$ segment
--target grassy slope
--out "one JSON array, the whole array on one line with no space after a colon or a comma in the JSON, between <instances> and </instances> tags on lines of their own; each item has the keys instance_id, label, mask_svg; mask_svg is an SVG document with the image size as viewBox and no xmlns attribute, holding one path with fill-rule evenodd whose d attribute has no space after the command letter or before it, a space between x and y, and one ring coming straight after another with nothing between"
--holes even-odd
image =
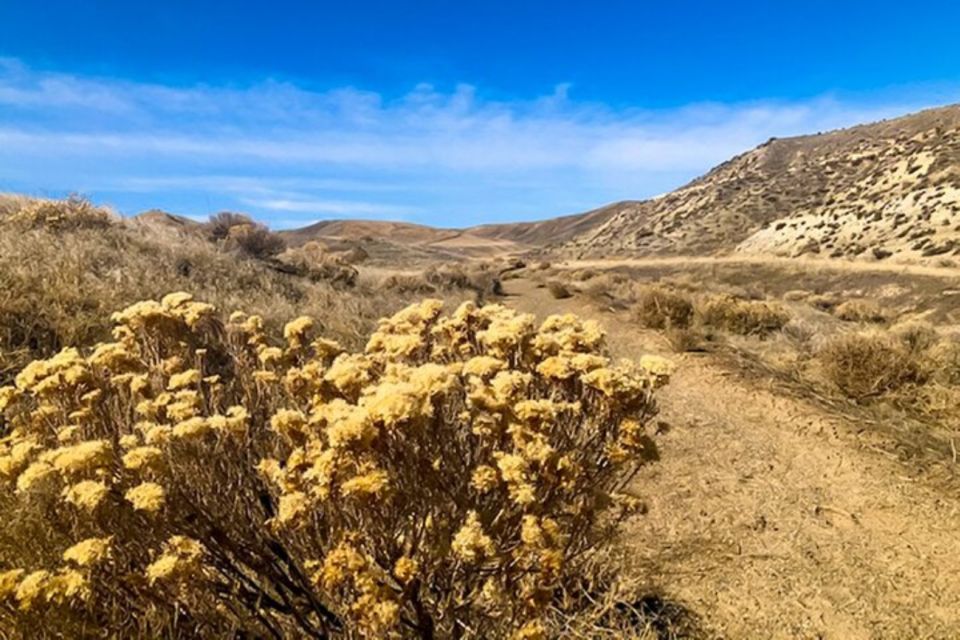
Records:
<instances>
[{"instance_id":1,"label":"grassy slope","mask_svg":"<svg viewBox=\"0 0 960 640\"><path fill-rule=\"evenodd\" d=\"M362 279L354 287L338 287L276 270L270 263L223 251L192 231L135 220L115 220L110 226L56 231L48 227L27 228L10 220L13 213L30 200L6 195L0 199L0 384L17 368L35 357L48 355L67 345L89 345L109 336L111 313L139 300L156 298L173 291L185 291L228 312L239 310L262 315L269 324L278 325L304 313L318 320L326 335L355 346L380 317L423 295L383 290L376 283Z\"/></svg>"}]
</instances>

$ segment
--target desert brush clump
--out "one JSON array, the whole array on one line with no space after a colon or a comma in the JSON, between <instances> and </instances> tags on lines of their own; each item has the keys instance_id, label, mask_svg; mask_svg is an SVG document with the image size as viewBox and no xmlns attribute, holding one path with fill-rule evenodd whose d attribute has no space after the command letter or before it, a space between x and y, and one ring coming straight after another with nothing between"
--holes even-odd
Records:
<instances>
[{"instance_id":1,"label":"desert brush clump","mask_svg":"<svg viewBox=\"0 0 960 640\"><path fill-rule=\"evenodd\" d=\"M739 335L752 335L762 337L781 328L789 322L791 315L781 306L772 302L745 300L727 295L712 295L703 300L696 310L703 325Z\"/></svg>"},{"instance_id":2,"label":"desert brush clump","mask_svg":"<svg viewBox=\"0 0 960 640\"><path fill-rule=\"evenodd\" d=\"M106 208L96 206L83 197L71 196L64 200L30 199L15 201L9 206L9 211L5 211L3 222L23 230L43 228L55 231L68 231L80 229L104 229L114 224L119 220L119 216Z\"/></svg>"},{"instance_id":3,"label":"desert brush clump","mask_svg":"<svg viewBox=\"0 0 960 640\"><path fill-rule=\"evenodd\" d=\"M214 307L182 292L133 304L113 315L113 339L86 350L70 348L21 368L10 385L0 388L0 505L0 627L13 634L67 637L401 637L554 638L596 595L578 591L621 521L641 506L628 490L637 469L657 456L646 427L655 410L654 393L671 371L667 362L648 356L638 364L610 362L599 326L570 315L548 317L543 323L498 305L464 304L446 316L436 299L412 305L380 323L363 349L351 351L322 336L319 323L303 315L285 325L281 336L267 330L262 317L236 312L225 321Z\"/></svg>"},{"instance_id":4,"label":"desert brush clump","mask_svg":"<svg viewBox=\"0 0 960 640\"><path fill-rule=\"evenodd\" d=\"M895 337L886 333L864 333L842 334L827 342L817 353L817 359L825 378L848 397L861 401L876 397L898 390L907 385L924 383L930 375L920 355Z\"/></svg>"},{"instance_id":5,"label":"desert brush clump","mask_svg":"<svg viewBox=\"0 0 960 640\"><path fill-rule=\"evenodd\" d=\"M502 295L503 291L499 275L493 263L487 262L466 263L448 263L430 266L424 270L424 279L439 291L459 290L475 292L478 300L494 295Z\"/></svg>"},{"instance_id":6,"label":"desert brush clump","mask_svg":"<svg viewBox=\"0 0 960 640\"><path fill-rule=\"evenodd\" d=\"M849 300L837 306L833 310L833 314L839 319L847 322L870 323L883 323L887 321L887 313L875 303L862 300Z\"/></svg>"},{"instance_id":7,"label":"desert brush clump","mask_svg":"<svg viewBox=\"0 0 960 640\"><path fill-rule=\"evenodd\" d=\"M666 287L657 285L641 286L636 294L637 300L634 312L638 320L644 327L652 329L685 329L691 326L694 319L694 305L689 296Z\"/></svg>"},{"instance_id":8,"label":"desert brush clump","mask_svg":"<svg viewBox=\"0 0 960 640\"><path fill-rule=\"evenodd\" d=\"M312 241L301 246L288 249L279 256L280 260L285 264L290 266L314 282L327 282L333 285L343 287L354 287L359 275L358 269L349 263L345 253L332 253L328 251L319 243Z\"/></svg>"},{"instance_id":9,"label":"desert brush clump","mask_svg":"<svg viewBox=\"0 0 960 640\"><path fill-rule=\"evenodd\" d=\"M547 289L553 298L558 299L566 299L572 297L573 294L569 287L564 283L558 280L548 280L546 284Z\"/></svg>"},{"instance_id":10,"label":"desert brush clump","mask_svg":"<svg viewBox=\"0 0 960 640\"><path fill-rule=\"evenodd\" d=\"M481 262L472 264L450 263L429 265L420 271L408 273L392 273L380 279L376 286L383 290L405 295L417 295L421 296L436 295L445 296L452 292L469 293L474 301L480 302L503 294L502 282L496 264L491 262Z\"/></svg>"},{"instance_id":11,"label":"desert brush clump","mask_svg":"<svg viewBox=\"0 0 960 640\"><path fill-rule=\"evenodd\" d=\"M280 236L272 232L264 225L243 214L228 212L221 212L211 216L209 221L203 226L208 238L227 250L234 251L246 256L261 259L273 257L285 249L285 242Z\"/></svg>"}]
</instances>

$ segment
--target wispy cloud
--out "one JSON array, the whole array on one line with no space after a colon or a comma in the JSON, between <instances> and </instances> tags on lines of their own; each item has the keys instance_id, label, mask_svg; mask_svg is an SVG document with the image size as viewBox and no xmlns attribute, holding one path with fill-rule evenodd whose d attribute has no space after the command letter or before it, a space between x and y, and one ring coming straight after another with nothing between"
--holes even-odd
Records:
<instances>
[{"instance_id":1,"label":"wispy cloud","mask_svg":"<svg viewBox=\"0 0 960 640\"><path fill-rule=\"evenodd\" d=\"M446 92L421 83L396 100L354 87L317 91L273 79L243 86L169 86L34 70L12 59L0 59L0 187L47 192L79 189L114 200L126 209L176 205L188 213L242 206L268 218L280 211L295 222L330 216L404 218L447 225L505 218L548 216L627 197L639 198L659 193L768 138L826 130L902 114L960 94L955 88L854 97L822 96L799 102L763 101L741 104L701 104L661 110L621 109L575 100L575 87L560 85L535 98L507 102L487 99L475 88L464 84Z\"/></svg>"},{"instance_id":2,"label":"wispy cloud","mask_svg":"<svg viewBox=\"0 0 960 640\"><path fill-rule=\"evenodd\" d=\"M407 217L416 211L408 207L381 204L369 202L350 201L321 200L304 198L300 199L270 199L242 198L241 202L257 208L273 211L324 214L347 217Z\"/></svg>"}]
</instances>

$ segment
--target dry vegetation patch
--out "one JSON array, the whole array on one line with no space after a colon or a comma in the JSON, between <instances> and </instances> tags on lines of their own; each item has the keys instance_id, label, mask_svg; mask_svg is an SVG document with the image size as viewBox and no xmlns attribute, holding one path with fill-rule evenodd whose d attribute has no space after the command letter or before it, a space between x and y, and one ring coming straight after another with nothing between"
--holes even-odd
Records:
<instances>
[{"instance_id":1,"label":"dry vegetation patch","mask_svg":"<svg viewBox=\"0 0 960 640\"><path fill-rule=\"evenodd\" d=\"M790 320L790 316L784 308L775 303L740 299L728 295L708 296L698 307L698 313L704 325L740 335L764 336L781 329Z\"/></svg>"},{"instance_id":2,"label":"dry vegetation patch","mask_svg":"<svg viewBox=\"0 0 960 640\"><path fill-rule=\"evenodd\" d=\"M549 280L546 284L547 289L553 298L558 299L564 299L572 297L573 294L570 288L562 282L558 280Z\"/></svg>"},{"instance_id":3,"label":"dry vegetation patch","mask_svg":"<svg viewBox=\"0 0 960 640\"><path fill-rule=\"evenodd\" d=\"M633 311L643 327L654 329L686 329L690 327L694 319L694 304L690 297L662 286L651 285L640 288L636 295L637 301Z\"/></svg>"},{"instance_id":4,"label":"dry vegetation patch","mask_svg":"<svg viewBox=\"0 0 960 640\"><path fill-rule=\"evenodd\" d=\"M857 400L863 400L895 391L909 384L923 384L927 379L927 375L918 356L890 335L877 333L873 334L848 334L839 336L826 344L816 356L826 378L846 395Z\"/></svg>"},{"instance_id":5,"label":"dry vegetation patch","mask_svg":"<svg viewBox=\"0 0 960 640\"><path fill-rule=\"evenodd\" d=\"M604 553L622 521L641 506L625 490L639 468L658 456L646 428L666 366L650 358L648 368L609 360L598 325L569 316L551 316L538 326L532 317L495 305L466 304L444 316L440 301L428 300L381 321L363 349L352 351L321 335L317 321L303 315L286 324L280 337L257 315L234 313L226 321L213 306L176 293L115 312L113 338L89 349L68 348L22 368L11 385L0 388L0 417L6 433L0 444L0 623L13 634L85 638L108 633L123 637L515 637L644 637L643 606L615 605L608 599L616 569L602 568Z\"/></svg>"},{"instance_id":6,"label":"dry vegetation patch","mask_svg":"<svg viewBox=\"0 0 960 640\"><path fill-rule=\"evenodd\" d=\"M840 304L833 309L833 313L838 319L849 322L868 323L885 323L888 319L887 314L875 303L862 300L850 300Z\"/></svg>"},{"instance_id":7,"label":"dry vegetation patch","mask_svg":"<svg viewBox=\"0 0 960 640\"><path fill-rule=\"evenodd\" d=\"M277 330L285 319L303 312L312 315L328 334L350 345L356 345L381 315L394 311L425 293L440 293L452 300L477 299L479 284L467 289L427 285L422 289L382 286L381 282L359 279L356 267L339 262L301 252L289 262L276 259L272 252L280 246L265 237L271 232L255 225L249 230L249 218L236 214L219 214L196 232L124 220L79 199L39 202L26 198L4 198L0 205L0 385L30 359L49 356L68 344L88 344L109 338L111 310L173 290L186 290L228 310L242 308L262 316L267 327Z\"/></svg>"}]
</instances>

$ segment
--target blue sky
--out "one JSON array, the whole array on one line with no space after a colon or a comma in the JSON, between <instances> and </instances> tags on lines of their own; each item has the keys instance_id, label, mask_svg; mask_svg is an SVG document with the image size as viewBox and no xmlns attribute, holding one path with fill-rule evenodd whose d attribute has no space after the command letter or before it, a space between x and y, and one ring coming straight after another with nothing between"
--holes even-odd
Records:
<instances>
[{"instance_id":1,"label":"blue sky","mask_svg":"<svg viewBox=\"0 0 960 640\"><path fill-rule=\"evenodd\" d=\"M649 197L676 187L714 165L771 137L810 133L960 101L960 2L926 2L909 9L902 2L555 2L254 2L0 1L0 190L55 196L77 191L129 214L155 207L199 217L223 209L247 211L277 227L300 226L322 218L353 217L397 219L446 226L540 218L589 209L612 201Z\"/></svg>"}]
</instances>

